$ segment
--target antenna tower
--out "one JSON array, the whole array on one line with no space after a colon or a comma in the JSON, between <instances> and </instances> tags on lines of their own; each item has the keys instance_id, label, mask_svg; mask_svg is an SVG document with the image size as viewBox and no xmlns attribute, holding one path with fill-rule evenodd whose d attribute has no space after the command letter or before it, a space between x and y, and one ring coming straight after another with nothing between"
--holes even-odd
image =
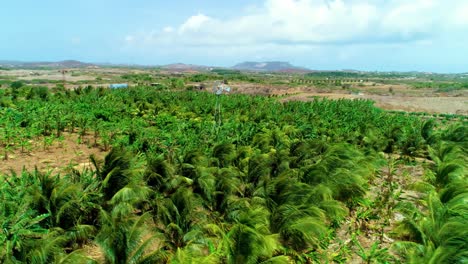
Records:
<instances>
[{"instance_id":1,"label":"antenna tower","mask_svg":"<svg viewBox=\"0 0 468 264\"><path fill-rule=\"evenodd\" d=\"M216 81L213 88L213 93L217 94L216 95L215 112L214 111L215 123L215 127L218 128L222 125L222 114L221 99L221 95L226 94L228 94L231 90L232 89L223 82L219 81Z\"/></svg>"},{"instance_id":2,"label":"antenna tower","mask_svg":"<svg viewBox=\"0 0 468 264\"><path fill-rule=\"evenodd\" d=\"M62 73L62 81L63 87L65 87L66 81L66 73L68 73L68 70L67 69L63 69L59 71Z\"/></svg>"}]
</instances>

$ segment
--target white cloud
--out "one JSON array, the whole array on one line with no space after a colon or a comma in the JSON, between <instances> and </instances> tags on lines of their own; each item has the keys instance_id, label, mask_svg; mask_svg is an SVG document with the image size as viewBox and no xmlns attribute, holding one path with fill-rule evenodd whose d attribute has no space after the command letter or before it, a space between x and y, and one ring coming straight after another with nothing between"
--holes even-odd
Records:
<instances>
[{"instance_id":1,"label":"white cloud","mask_svg":"<svg viewBox=\"0 0 468 264\"><path fill-rule=\"evenodd\" d=\"M395 5L386 12L382 14L382 26L381 28L385 34L395 34L405 39L407 39L420 34L431 34L435 28L437 29L438 24L442 23L441 18L437 12L442 6L434 1L430 0L414 0L402 2L398 1Z\"/></svg>"},{"instance_id":2,"label":"white cloud","mask_svg":"<svg viewBox=\"0 0 468 264\"><path fill-rule=\"evenodd\" d=\"M221 17L211 17L201 13L190 17L182 24L148 32L141 32L135 35L138 45L153 46L186 47L214 46L218 47L272 45L282 46L301 45L317 46L331 44L361 44L384 43L399 43L428 41L440 32L455 26L468 25L468 3L464 0L366 0L265 0L261 7L251 8L235 17L228 19Z\"/></svg>"},{"instance_id":3,"label":"white cloud","mask_svg":"<svg viewBox=\"0 0 468 264\"><path fill-rule=\"evenodd\" d=\"M464 2L458 6L457 7L453 17L453 22L458 26L463 26L468 27L468 1ZM468 28L465 33L468 34Z\"/></svg>"},{"instance_id":4,"label":"white cloud","mask_svg":"<svg viewBox=\"0 0 468 264\"><path fill-rule=\"evenodd\" d=\"M169 26L168 26L164 28L163 27L163 32L168 33L170 33L174 31L174 28Z\"/></svg>"},{"instance_id":5,"label":"white cloud","mask_svg":"<svg viewBox=\"0 0 468 264\"><path fill-rule=\"evenodd\" d=\"M202 14L197 14L199 15L192 16L183 23L179 28L179 33L183 34L187 32L196 32L201 29L202 26L211 20L211 18Z\"/></svg>"}]
</instances>

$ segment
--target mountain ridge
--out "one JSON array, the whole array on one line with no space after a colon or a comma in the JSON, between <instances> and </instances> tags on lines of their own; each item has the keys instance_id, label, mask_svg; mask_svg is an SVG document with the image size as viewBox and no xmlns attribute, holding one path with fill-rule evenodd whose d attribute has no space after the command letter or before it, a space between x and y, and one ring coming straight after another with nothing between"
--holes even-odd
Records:
<instances>
[{"instance_id":1,"label":"mountain ridge","mask_svg":"<svg viewBox=\"0 0 468 264\"><path fill-rule=\"evenodd\" d=\"M13 68L45 68L43 67L50 68L79 68L94 67L98 65L98 64L82 62L77 60L72 60L50 61L22 61L4 60L0 60L0 66L8 67Z\"/></svg>"},{"instance_id":2,"label":"mountain ridge","mask_svg":"<svg viewBox=\"0 0 468 264\"><path fill-rule=\"evenodd\" d=\"M283 61L265 61L261 62L253 61L247 61L245 62L239 63L230 68L234 69L250 71L271 72L307 72L311 71L310 69L293 65L291 63Z\"/></svg>"}]
</instances>

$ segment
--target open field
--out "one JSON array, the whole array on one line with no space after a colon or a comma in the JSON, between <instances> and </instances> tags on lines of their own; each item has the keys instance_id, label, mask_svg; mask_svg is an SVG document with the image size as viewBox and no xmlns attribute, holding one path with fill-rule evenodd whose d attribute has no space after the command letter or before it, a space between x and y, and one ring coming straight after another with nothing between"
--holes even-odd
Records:
<instances>
[{"instance_id":1,"label":"open field","mask_svg":"<svg viewBox=\"0 0 468 264\"><path fill-rule=\"evenodd\" d=\"M395 80L393 84L381 83L377 81L353 84L345 89L334 86L318 86L313 84L291 85L289 83L299 77L284 76L286 82L278 83L277 78L282 78L281 77L268 77L260 82L256 81L252 82L239 81L234 79L230 84L236 93L273 96L278 96L282 102L292 100L307 101L312 100L316 97L324 97L332 99L367 99L375 101L377 107L388 110L398 110L402 111L468 115L468 89L448 91L440 91L435 88L415 88L405 80ZM97 69L68 69L64 76L57 70L20 70L0 71L0 75L12 81L17 80L27 81L52 88L59 84L65 84L66 89L74 89L80 86L90 85L107 87L112 82L126 82L130 85L156 83L164 83L171 78L186 78L185 85L198 85L199 83L190 81L189 74L182 72L174 72L137 69L113 68ZM120 77L126 75L146 75L154 77L144 80L138 79L128 80ZM213 86L213 81L205 80L206 86ZM270 78L273 83L267 83Z\"/></svg>"},{"instance_id":2,"label":"open field","mask_svg":"<svg viewBox=\"0 0 468 264\"><path fill-rule=\"evenodd\" d=\"M349 94L327 93L302 93L282 98L281 101L310 101L317 97L323 97L331 99L365 99L374 101L377 107L388 110L395 110L411 112L441 113L465 115L468 115L468 97L464 96L415 96L393 95L377 95L360 93L362 94Z\"/></svg>"},{"instance_id":3,"label":"open field","mask_svg":"<svg viewBox=\"0 0 468 264\"><path fill-rule=\"evenodd\" d=\"M14 260L21 263L118 263L196 263L463 263L468 255L467 175L467 90L459 79L433 81L426 76L385 79L375 75L341 80L303 75L226 72L168 72L157 69L71 69L64 77L56 70L25 71L21 70L0 71L0 218L0 263ZM216 96L210 91L217 80L225 80L232 88L232 93ZM122 89L107 89L108 83L128 83L131 87ZM408 111L408 115L382 109Z\"/></svg>"},{"instance_id":4,"label":"open field","mask_svg":"<svg viewBox=\"0 0 468 264\"><path fill-rule=\"evenodd\" d=\"M448 93L438 92L433 89L416 89L412 88L407 85L368 85L360 87L352 91L340 89L323 88L310 86L296 87L276 87L274 86L264 87L257 85L246 85L240 84L237 86L233 85L237 92L248 94L256 94L280 97L280 101L284 102L289 101L311 101L316 98L341 99L362 99L374 101L376 106L387 110L395 110L413 112L420 112L444 114L451 114L468 115L468 90L465 90ZM392 92L389 92L390 88Z\"/></svg>"}]
</instances>

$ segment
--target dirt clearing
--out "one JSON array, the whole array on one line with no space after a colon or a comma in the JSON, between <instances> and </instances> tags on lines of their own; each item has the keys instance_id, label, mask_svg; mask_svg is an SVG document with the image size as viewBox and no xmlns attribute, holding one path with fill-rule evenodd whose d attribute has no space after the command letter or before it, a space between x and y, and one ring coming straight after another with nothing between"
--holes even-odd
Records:
<instances>
[{"instance_id":1,"label":"dirt clearing","mask_svg":"<svg viewBox=\"0 0 468 264\"><path fill-rule=\"evenodd\" d=\"M89 161L90 155L95 155L97 158L102 159L106 153L95 147L92 147L82 143L78 143L78 136L75 134L66 134L64 140L55 142L50 146L44 149L40 141L34 142L32 150L23 152L19 149L9 152L7 160L0 160L0 174L9 174L12 170L18 174L24 169L31 171L36 167L41 171L52 171L52 173L66 173L70 168L74 168L80 171L86 168L93 168Z\"/></svg>"}]
</instances>

